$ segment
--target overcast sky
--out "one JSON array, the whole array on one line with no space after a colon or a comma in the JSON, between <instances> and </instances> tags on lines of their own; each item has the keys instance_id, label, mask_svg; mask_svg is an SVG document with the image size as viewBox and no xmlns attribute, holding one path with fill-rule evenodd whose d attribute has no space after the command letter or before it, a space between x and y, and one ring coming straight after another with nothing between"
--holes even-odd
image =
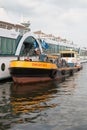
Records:
<instances>
[{"instance_id":1,"label":"overcast sky","mask_svg":"<svg viewBox=\"0 0 87 130\"><path fill-rule=\"evenodd\" d=\"M8 21L14 23L20 23L23 17L24 20L29 20L31 24L30 27L32 31L36 31L40 30L45 33L50 34L52 34L56 36L59 36L68 40L72 41L76 44L85 46L86 48L87 46L87 0L13 0L0 0L0 20L3 20Z\"/></svg>"}]
</instances>

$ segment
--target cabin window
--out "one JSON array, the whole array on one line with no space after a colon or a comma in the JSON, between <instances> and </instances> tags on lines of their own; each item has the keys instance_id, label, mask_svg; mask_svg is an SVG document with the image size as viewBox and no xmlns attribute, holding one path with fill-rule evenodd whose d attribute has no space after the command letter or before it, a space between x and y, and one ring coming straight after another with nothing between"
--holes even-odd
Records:
<instances>
[{"instance_id":1,"label":"cabin window","mask_svg":"<svg viewBox=\"0 0 87 130\"><path fill-rule=\"evenodd\" d=\"M15 39L8 38L2 37L0 37L0 55L14 55L15 53L16 47L17 45Z\"/></svg>"},{"instance_id":2,"label":"cabin window","mask_svg":"<svg viewBox=\"0 0 87 130\"><path fill-rule=\"evenodd\" d=\"M47 52L48 54L53 53L58 53L59 51L59 46L54 44L50 44L48 43L49 46L48 49L43 52Z\"/></svg>"},{"instance_id":3,"label":"cabin window","mask_svg":"<svg viewBox=\"0 0 87 130\"><path fill-rule=\"evenodd\" d=\"M30 36L26 38L23 43L20 54L22 56L30 56L35 55L34 52L36 47L37 49L39 46L35 38L31 36Z\"/></svg>"},{"instance_id":4,"label":"cabin window","mask_svg":"<svg viewBox=\"0 0 87 130\"><path fill-rule=\"evenodd\" d=\"M48 54L52 53L50 54L55 53L59 53L59 45L57 44L50 43L45 41L45 38L44 40L38 39L39 40L42 47L43 52Z\"/></svg>"},{"instance_id":5,"label":"cabin window","mask_svg":"<svg viewBox=\"0 0 87 130\"><path fill-rule=\"evenodd\" d=\"M53 50L53 45L51 44L49 44L48 52L51 53L55 52Z\"/></svg>"},{"instance_id":6,"label":"cabin window","mask_svg":"<svg viewBox=\"0 0 87 130\"><path fill-rule=\"evenodd\" d=\"M74 57L74 53L63 53L62 52L61 57Z\"/></svg>"},{"instance_id":7,"label":"cabin window","mask_svg":"<svg viewBox=\"0 0 87 130\"><path fill-rule=\"evenodd\" d=\"M54 45L54 53L58 53L58 50L57 45Z\"/></svg>"},{"instance_id":8,"label":"cabin window","mask_svg":"<svg viewBox=\"0 0 87 130\"><path fill-rule=\"evenodd\" d=\"M0 39L0 54L1 52L1 37Z\"/></svg>"}]
</instances>

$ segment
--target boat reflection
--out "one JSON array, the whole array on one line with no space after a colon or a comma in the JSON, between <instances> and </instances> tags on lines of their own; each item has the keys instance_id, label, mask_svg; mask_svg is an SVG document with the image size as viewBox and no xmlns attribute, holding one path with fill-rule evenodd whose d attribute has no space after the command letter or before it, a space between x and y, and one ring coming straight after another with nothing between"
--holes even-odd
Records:
<instances>
[{"instance_id":1,"label":"boat reflection","mask_svg":"<svg viewBox=\"0 0 87 130\"><path fill-rule=\"evenodd\" d=\"M46 110L48 110L57 106L59 104L57 104L53 102L52 103L52 99L56 97L57 89L57 84L54 82L44 82L46 83L29 84L21 85L12 83L7 85L10 85L7 89L3 91L1 96L2 98L2 100L0 100L0 128L1 130L10 128L17 124L21 123L30 122L36 122L41 119L39 118L45 118L43 117L47 115L46 114ZM6 92L8 88L8 94L7 96ZM45 113L45 114L41 114L44 113Z\"/></svg>"},{"instance_id":2,"label":"boat reflection","mask_svg":"<svg viewBox=\"0 0 87 130\"><path fill-rule=\"evenodd\" d=\"M55 107L55 104L50 104L49 101L53 98L55 93L57 93L57 90L55 84L52 82L48 82L44 84L40 83L38 84L34 84L28 85L30 84L23 85L23 84L21 85L15 84L11 86L11 103L14 115L15 114L29 112L35 112L39 111L38 112L42 110L45 110L46 109Z\"/></svg>"}]
</instances>

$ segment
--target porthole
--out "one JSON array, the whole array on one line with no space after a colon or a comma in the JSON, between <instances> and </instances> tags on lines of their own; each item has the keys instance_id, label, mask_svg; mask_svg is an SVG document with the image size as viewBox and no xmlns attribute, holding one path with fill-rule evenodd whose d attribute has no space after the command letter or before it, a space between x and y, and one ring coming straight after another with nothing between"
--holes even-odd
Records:
<instances>
[{"instance_id":1,"label":"porthole","mask_svg":"<svg viewBox=\"0 0 87 130\"><path fill-rule=\"evenodd\" d=\"M6 70L5 69L5 65L6 64L2 63L1 68L2 71Z\"/></svg>"}]
</instances>

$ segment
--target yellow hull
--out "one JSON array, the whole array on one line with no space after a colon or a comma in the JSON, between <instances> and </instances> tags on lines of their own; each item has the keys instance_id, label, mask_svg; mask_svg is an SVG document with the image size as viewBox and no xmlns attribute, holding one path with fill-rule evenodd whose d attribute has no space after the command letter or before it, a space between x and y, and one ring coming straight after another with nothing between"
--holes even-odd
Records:
<instances>
[{"instance_id":1,"label":"yellow hull","mask_svg":"<svg viewBox=\"0 0 87 130\"><path fill-rule=\"evenodd\" d=\"M31 61L11 61L10 64L10 68L9 66L10 73L14 81L14 82L19 83L24 83L39 82L52 80L56 79L59 80L67 76L70 76L74 74L74 72L78 71L80 69L78 65L78 67L68 67L58 68L56 64L49 62L45 62L33 61L35 62Z\"/></svg>"}]
</instances>

